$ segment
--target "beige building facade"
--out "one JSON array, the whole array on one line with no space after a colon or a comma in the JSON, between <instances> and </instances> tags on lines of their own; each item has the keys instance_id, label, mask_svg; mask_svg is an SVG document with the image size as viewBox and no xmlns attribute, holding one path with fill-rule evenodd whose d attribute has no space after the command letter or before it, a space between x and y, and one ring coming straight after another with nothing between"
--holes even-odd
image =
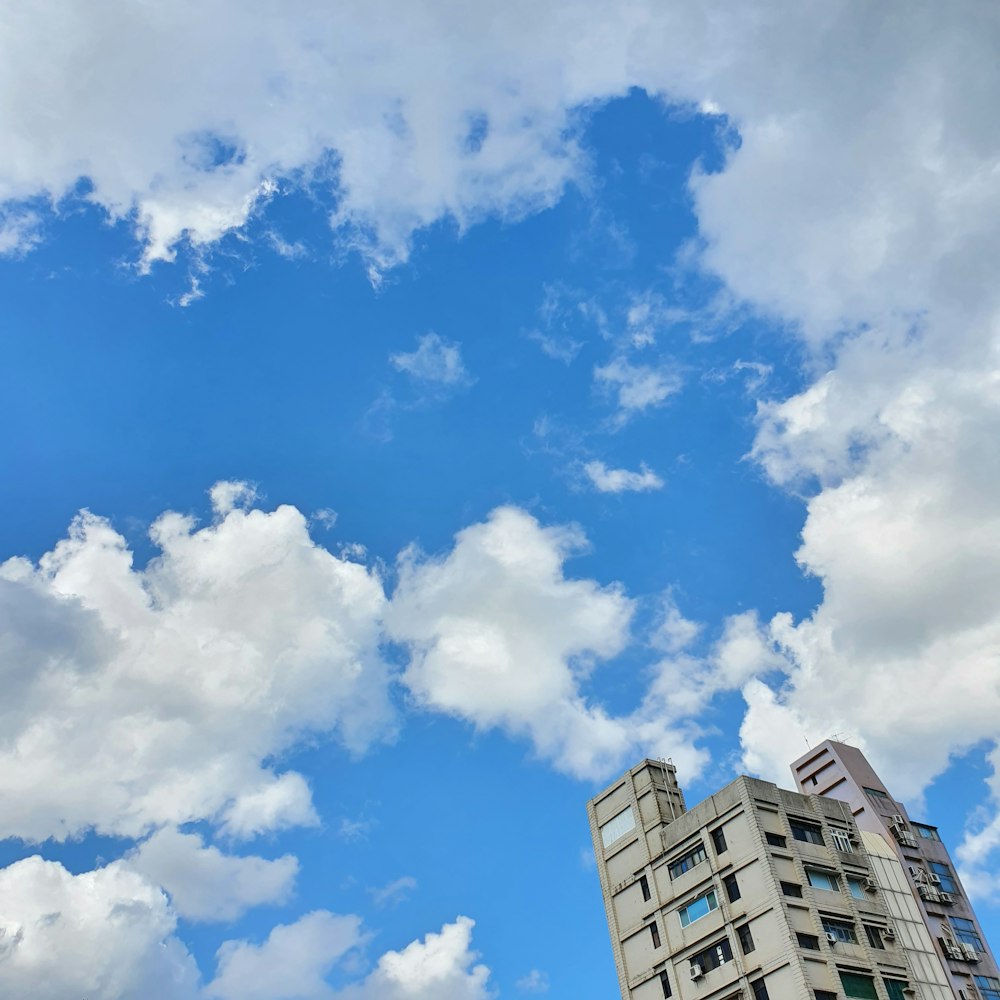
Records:
<instances>
[{"instance_id":1,"label":"beige building facade","mask_svg":"<svg viewBox=\"0 0 1000 1000\"><path fill-rule=\"evenodd\" d=\"M737 1000L839 1000L845 996L900 1000L949 1000L948 982L918 910L906 907L907 878L896 855L880 840L870 852L847 802L788 791L766 782L743 776L688 811L672 764L647 758L587 803L591 830L623 1000Z\"/></svg>"}]
</instances>

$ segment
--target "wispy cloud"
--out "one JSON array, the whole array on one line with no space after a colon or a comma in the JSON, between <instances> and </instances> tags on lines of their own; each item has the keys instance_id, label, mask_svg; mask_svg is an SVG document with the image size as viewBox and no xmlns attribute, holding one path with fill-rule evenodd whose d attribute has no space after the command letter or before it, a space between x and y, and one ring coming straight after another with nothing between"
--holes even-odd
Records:
<instances>
[{"instance_id":1,"label":"wispy cloud","mask_svg":"<svg viewBox=\"0 0 1000 1000\"><path fill-rule=\"evenodd\" d=\"M396 370L406 374L419 383L429 384L434 386L459 388L471 385L474 381L463 363L459 344L446 341L436 333L431 332L418 338L418 347L413 351L390 354L390 362Z\"/></svg>"},{"instance_id":2,"label":"wispy cloud","mask_svg":"<svg viewBox=\"0 0 1000 1000\"><path fill-rule=\"evenodd\" d=\"M598 491L606 493L638 492L660 490L664 484L663 479L644 463L640 463L640 471L632 471L622 468L609 468L603 461L595 460L586 463L582 469L590 482Z\"/></svg>"},{"instance_id":3,"label":"wispy cloud","mask_svg":"<svg viewBox=\"0 0 1000 1000\"><path fill-rule=\"evenodd\" d=\"M395 906L404 901L417 887L417 880L411 876L403 876L388 883L384 886L369 888L368 892L377 907Z\"/></svg>"},{"instance_id":4,"label":"wispy cloud","mask_svg":"<svg viewBox=\"0 0 1000 1000\"><path fill-rule=\"evenodd\" d=\"M615 357L608 364L594 368L594 377L599 385L616 395L617 411L612 424L617 428L624 426L632 417L649 409L659 407L671 396L680 391L683 383L680 374L666 366L633 365L621 357Z\"/></svg>"}]
</instances>

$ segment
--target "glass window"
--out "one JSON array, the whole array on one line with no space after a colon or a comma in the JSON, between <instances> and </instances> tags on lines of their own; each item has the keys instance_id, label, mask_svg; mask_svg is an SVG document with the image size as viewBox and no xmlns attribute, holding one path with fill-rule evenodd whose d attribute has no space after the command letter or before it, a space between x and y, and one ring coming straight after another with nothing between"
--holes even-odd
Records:
<instances>
[{"instance_id":1,"label":"glass window","mask_svg":"<svg viewBox=\"0 0 1000 1000\"><path fill-rule=\"evenodd\" d=\"M909 997L903 992L908 986L908 982L887 978L883 978L884 983L890 1000L909 1000Z\"/></svg>"},{"instance_id":2,"label":"glass window","mask_svg":"<svg viewBox=\"0 0 1000 1000\"><path fill-rule=\"evenodd\" d=\"M713 889L686 906L679 909L678 913L681 926L685 927L708 914L718 908L717 895Z\"/></svg>"},{"instance_id":3,"label":"glass window","mask_svg":"<svg viewBox=\"0 0 1000 1000\"><path fill-rule=\"evenodd\" d=\"M740 943L741 949L745 955L755 951L755 944L752 937L750 929L748 924L744 924L737 928L737 933Z\"/></svg>"},{"instance_id":4,"label":"glass window","mask_svg":"<svg viewBox=\"0 0 1000 1000\"><path fill-rule=\"evenodd\" d=\"M864 787L863 789L866 794L875 801L889 805L892 803L891 798L884 792L878 789Z\"/></svg>"},{"instance_id":5,"label":"glass window","mask_svg":"<svg viewBox=\"0 0 1000 1000\"><path fill-rule=\"evenodd\" d=\"M714 847L717 854L721 854L727 851L727 845L723 829L721 827L711 832Z\"/></svg>"},{"instance_id":6,"label":"glass window","mask_svg":"<svg viewBox=\"0 0 1000 1000\"><path fill-rule=\"evenodd\" d=\"M636 828L635 822L631 807L628 807L600 827L603 845L607 847Z\"/></svg>"},{"instance_id":7,"label":"glass window","mask_svg":"<svg viewBox=\"0 0 1000 1000\"><path fill-rule=\"evenodd\" d=\"M783 893L787 896L802 898L802 889L798 884L782 881L780 884Z\"/></svg>"},{"instance_id":8,"label":"glass window","mask_svg":"<svg viewBox=\"0 0 1000 1000\"><path fill-rule=\"evenodd\" d=\"M700 966L704 972L710 971L732 960L733 956L731 946L727 937L690 958L691 964Z\"/></svg>"},{"instance_id":9,"label":"glass window","mask_svg":"<svg viewBox=\"0 0 1000 1000\"><path fill-rule=\"evenodd\" d=\"M951 917L950 922L955 932L956 937L961 941L974 947L977 951L981 952L985 951L982 941L978 935L973 921L965 918Z\"/></svg>"},{"instance_id":10,"label":"glass window","mask_svg":"<svg viewBox=\"0 0 1000 1000\"><path fill-rule=\"evenodd\" d=\"M866 886L863 880L856 877L848 876L847 880L848 886L851 896L857 899L866 899Z\"/></svg>"},{"instance_id":11,"label":"glass window","mask_svg":"<svg viewBox=\"0 0 1000 1000\"><path fill-rule=\"evenodd\" d=\"M768 991L764 979L760 979L756 980L751 984L754 1000L770 1000Z\"/></svg>"},{"instance_id":12,"label":"glass window","mask_svg":"<svg viewBox=\"0 0 1000 1000\"><path fill-rule=\"evenodd\" d=\"M648 880L646 875L642 875L639 879L639 883L642 894L643 900L646 901L650 900L651 896Z\"/></svg>"},{"instance_id":13,"label":"glass window","mask_svg":"<svg viewBox=\"0 0 1000 1000\"><path fill-rule=\"evenodd\" d=\"M729 901L734 902L741 898L741 894L735 873L731 874L724 878L723 882Z\"/></svg>"},{"instance_id":14,"label":"glass window","mask_svg":"<svg viewBox=\"0 0 1000 1000\"><path fill-rule=\"evenodd\" d=\"M814 990L814 994L815 1000L838 1000L837 994L826 990Z\"/></svg>"},{"instance_id":15,"label":"glass window","mask_svg":"<svg viewBox=\"0 0 1000 1000\"><path fill-rule=\"evenodd\" d=\"M853 853L853 847L847 830L840 828L831 828L831 838L835 848L839 851L846 853Z\"/></svg>"},{"instance_id":16,"label":"glass window","mask_svg":"<svg viewBox=\"0 0 1000 1000\"><path fill-rule=\"evenodd\" d=\"M1000 978L989 976L975 975L974 980L984 1000L1000 1000Z\"/></svg>"},{"instance_id":17,"label":"glass window","mask_svg":"<svg viewBox=\"0 0 1000 1000\"><path fill-rule=\"evenodd\" d=\"M765 836L766 841L769 845L782 848L786 847L786 838L778 834L767 832L766 831Z\"/></svg>"},{"instance_id":18,"label":"glass window","mask_svg":"<svg viewBox=\"0 0 1000 1000\"><path fill-rule=\"evenodd\" d=\"M654 922L648 926L650 931L653 948L659 948L661 945L661 939L657 923Z\"/></svg>"},{"instance_id":19,"label":"glass window","mask_svg":"<svg viewBox=\"0 0 1000 1000\"><path fill-rule=\"evenodd\" d=\"M790 827L793 838L799 841L822 845L824 844L821 827L817 825L800 821L790 821Z\"/></svg>"},{"instance_id":20,"label":"glass window","mask_svg":"<svg viewBox=\"0 0 1000 1000\"><path fill-rule=\"evenodd\" d=\"M919 836L925 839L940 841L940 837L936 828L928 825L913 822L912 826Z\"/></svg>"},{"instance_id":21,"label":"glass window","mask_svg":"<svg viewBox=\"0 0 1000 1000\"><path fill-rule=\"evenodd\" d=\"M875 987L874 977L852 972L840 971L840 976L846 997L855 998L864 998L864 1000L879 1000Z\"/></svg>"},{"instance_id":22,"label":"glass window","mask_svg":"<svg viewBox=\"0 0 1000 1000\"><path fill-rule=\"evenodd\" d=\"M881 929L875 926L864 924L864 928L869 945L874 949L884 950L885 946L882 939Z\"/></svg>"},{"instance_id":23,"label":"glass window","mask_svg":"<svg viewBox=\"0 0 1000 1000\"><path fill-rule=\"evenodd\" d=\"M819 950L819 938L813 935L797 932L796 935L797 941L800 947L810 950Z\"/></svg>"},{"instance_id":24,"label":"glass window","mask_svg":"<svg viewBox=\"0 0 1000 1000\"><path fill-rule=\"evenodd\" d=\"M806 875L809 883L812 887L828 891L840 892L836 874L811 868L806 868Z\"/></svg>"},{"instance_id":25,"label":"glass window","mask_svg":"<svg viewBox=\"0 0 1000 1000\"><path fill-rule=\"evenodd\" d=\"M668 998L672 997L672 990L667 972L662 970L659 975L663 997Z\"/></svg>"},{"instance_id":26,"label":"glass window","mask_svg":"<svg viewBox=\"0 0 1000 1000\"><path fill-rule=\"evenodd\" d=\"M947 864L932 861L927 864L931 871L939 876L940 880L940 890L952 893L957 893L958 889L953 872Z\"/></svg>"},{"instance_id":27,"label":"glass window","mask_svg":"<svg viewBox=\"0 0 1000 1000\"><path fill-rule=\"evenodd\" d=\"M669 865L668 869L671 879L675 879L691 869L698 864L706 860L707 856L703 845L699 845Z\"/></svg>"},{"instance_id":28,"label":"glass window","mask_svg":"<svg viewBox=\"0 0 1000 1000\"><path fill-rule=\"evenodd\" d=\"M835 940L844 943L857 944L858 940L852 923L850 922L821 917L822 926L828 936L832 935Z\"/></svg>"}]
</instances>

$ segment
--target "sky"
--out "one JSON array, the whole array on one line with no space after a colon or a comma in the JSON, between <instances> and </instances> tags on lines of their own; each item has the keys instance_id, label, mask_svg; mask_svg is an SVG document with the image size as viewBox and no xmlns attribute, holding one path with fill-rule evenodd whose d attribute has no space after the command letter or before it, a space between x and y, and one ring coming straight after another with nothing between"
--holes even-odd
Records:
<instances>
[{"instance_id":1,"label":"sky","mask_svg":"<svg viewBox=\"0 0 1000 1000\"><path fill-rule=\"evenodd\" d=\"M630 0L487 4L428 2L13 0L0 13L0 274L3 391L0 396L0 994L52 1000L413 1000L615 996L617 987L584 808L587 799L643 756L671 758L690 805L743 772L790 786L788 762L830 735L861 746L895 795L943 832L990 939L1000 941L1000 285L994 275L1000 248L1000 13L990 4Z\"/></svg>"}]
</instances>

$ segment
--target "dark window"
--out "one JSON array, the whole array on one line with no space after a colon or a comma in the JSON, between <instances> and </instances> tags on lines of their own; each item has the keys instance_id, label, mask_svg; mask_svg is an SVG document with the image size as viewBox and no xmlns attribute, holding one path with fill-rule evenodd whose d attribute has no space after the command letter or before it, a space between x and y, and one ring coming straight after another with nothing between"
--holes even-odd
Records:
<instances>
[{"instance_id":1,"label":"dark window","mask_svg":"<svg viewBox=\"0 0 1000 1000\"><path fill-rule=\"evenodd\" d=\"M737 879L735 874L731 874L722 879L729 901L734 902L740 899L741 895Z\"/></svg>"},{"instance_id":2,"label":"dark window","mask_svg":"<svg viewBox=\"0 0 1000 1000\"><path fill-rule=\"evenodd\" d=\"M697 965L705 972L710 971L732 960L733 956L729 938L725 938L701 952L691 957L691 965Z\"/></svg>"},{"instance_id":3,"label":"dark window","mask_svg":"<svg viewBox=\"0 0 1000 1000\"><path fill-rule=\"evenodd\" d=\"M787 896L801 898L802 896L802 890L800 885L793 883L782 881L780 884L783 893Z\"/></svg>"},{"instance_id":4,"label":"dark window","mask_svg":"<svg viewBox=\"0 0 1000 1000\"><path fill-rule=\"evenodd\" d=\"M846 997L855 998L864 998L864 1000L878 1000L878 995L875 988L874 980L872 976L852 972L840 971L840 976Z\"/></svg>"},{"instance_id":5,"label":"dark window","mask_svg":"<svg viewBox=\"0 0 1000 1000\"><path fill-rule=\"evenodd\" d=\"M921 838L932 840L940 842L940 837L936 828L928 825L917 823L911 824Z\"/></svg>"},{"instance_id":6,"label":"dark window","mask_svg":"<svg viewBox=\"0 0 1000 1000\"><path fill-rule=\"evenodd\" d=\"M989 976L975 975L974 980L984 1000L1000 1000L1000 978Z\"/></svg>"},{"instance_id":7,"label":"dark window","mask_svg":"<svg viewBox=\"0 0 1000 1000\"><path fill-rule=\"evenodd\" d=\"M643 900L647 901L650 900L651 896L648 880L646 875L642 875L639 879L639 884L642 894Z\"/></svg>"},{"instance_id":8,"label":"dark window","mask_svg":"<svg viewBox=\"0 0 1000 1000\"><path fill-rule=\"evenodd\" d=\"M751 985L753 992L754 1000L770 1000L764 978L753 981Z\"/></svg>"},{"instance_id":9,"label":"dark window","mask_svg":"<svg viewBox=\"0 0 1000 1000\"><path fill-rule=\"evenodd\" d=\"M952 869L946 864L932 861L927 864L931 871L939 877L940 881L940 890L954 894L958 892L957 886Z\"/></svg>"},{"instance_id":10,"label":"dark window","mask_svg":"<svg viewBox=\"0 0 1000 1000\"><path fill-rule=\"evenodd\" d=\"M858 944L858 941L853 923L824 917L821 917L822 926L828 937L832 936L834 942L838 942L854 944Z\"/></svg>"},{"instance_id":11,"label":"dark window","mask_svg":"<svg viewBox=\"0 0 1000 1000\"><path fill-rule=\"evenodd\" d=\"M748 923L737 928L737 932L742 952L747 955L755 950L755 946Z\"/></svg>"},{"instance_id":12,"label":"dark window","mask_svg":"<svg viewBox=\"0 0 1000 1000\"><path fill-rule=\"evenodd\" d=\"M659 948L661 945L661 940L658 926L655 922L647 926L649 926L652 942L654 948Z\"/></svg>"},{"instance_id":13,"label":"dark window","mask_svg":"<svg viewBox=\"0 0 1000 1000\"><path fill-rule=\"evenodd\" d=\"M951 917L950 922L955 931L956 937L961 941L974 947L977 951L981 952L985 951L982 941L978 935L973 921L965 918Z\"/></svg>"},{"instance_id":14,"label":"dark window","mask_svg":"<svg viewBox=\"0 0 1000 1000\"><path fill-rule=\"evenodd\" d=\"M790 827L793 838L799 841L821 845L825 844L820 826L800 821L790 821Z\"/></svg>"},{"instance_id":15,"label":"dark window","mask_svg":"<svg viewBox=\"0 0 1000 1000\"><path fill-rule=\"evenodd\" d=\"M880 928L870 925L864 924L864 928L867 939L870 946L875 949L884 950L885 946L882 939L882 934Z\"/></svg>"},{"instance_id":16,"label":"dark window","mask_svg":"<svg viewBox=\"0 0 1000 1000\"><path fill-rule=\"evenodd\" d=\"M711 832L711 835L714 847L717 854L721 854L727 851L727 845L723 829L721 827Z\"/></svg>"},{"instance_id":17,"label":"dark window","mask_svg":"<svg viewBox=\"0 0 1000 1000\"><path fill-rule=\"evenodd\" d=\"M814 950L819 950L819 938L813 935L797 932L796 936L799 946L805 949Z\"/></svg>"},{"instance_id":18,"label":"dark window","mask_svg":"<svg viewBox=\"0 0 1000 1000\"><path fill-rule=\"evenodd\" d=\"M672 990L668 976L667 971L662 971L659 975L663 997L669 999L672 995Z\"/></svg>"},{"instance_id":19,"label":"dark window","mask_svg":"<svg viewBox=\"0 0 1000 1000\"><path fill-rule=\"evenodd\" d=\"M837 994L826 990L815 990L814 993L815 1000L838 1000Z\"/></svg>"},{"instance_id":20,"label":"dark window","mask_svg":"<svg viewBox=\"0 0 1000 1000\"><path fill-rule=\"evenodd\" d=\"M890 1000L910 1000L904 992L908 986L908 982L888 978L884 978L883 981L887 991Z\"/></svg>"},{"instance_id":21,"label":"dark window","mask_svg":"<svg viewBox=\"0 0 1000 1000\"><path fill-rule=\"evenodd\" d=\"M878 789L863 787L865 793L876 802L888 805L892 803L891 798L884 792Z\"/></svg>"},{"instance_id":22,"label":"dark window","mask_svg":"<svg viewBox=\"0 0 1000 1000\"><path fill-rule=\"evenodd\" d=\"M671 879L675 879L691 869L698 864L706 860L707 856L703 846L699 845L669 865L668 869Z\"/></svg>"},{"instance_id":23,"label":"dark window","mask_svg":"<svg viewBox=\"0 0 1000 1000\"><path fill-rule=\"evenodd\" d=\"M765 837L766 841L769 845L782 848L786 847L786 838L776 833L766 832Z\"/></svg>"}]
</instances>

